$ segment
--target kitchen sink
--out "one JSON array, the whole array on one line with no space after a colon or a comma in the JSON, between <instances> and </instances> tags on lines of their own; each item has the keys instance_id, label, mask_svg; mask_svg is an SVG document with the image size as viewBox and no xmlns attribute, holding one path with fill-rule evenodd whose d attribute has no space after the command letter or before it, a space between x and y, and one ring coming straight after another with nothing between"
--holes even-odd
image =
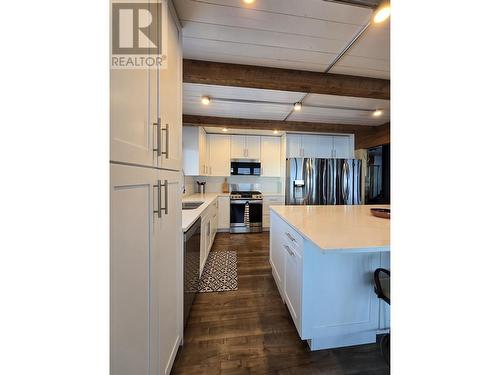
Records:
<instances>
[{"instance_id":1,"label":"kitchen sink","mask_svg":"<svg viewBox=\"0 0 500 375\"><path fill-rule=\"evenodd\" d=\"M185 210L191 210L196 209L201 206L204 202L183 202L182 205L182 209Z\"/></svg>"}]
</instances>

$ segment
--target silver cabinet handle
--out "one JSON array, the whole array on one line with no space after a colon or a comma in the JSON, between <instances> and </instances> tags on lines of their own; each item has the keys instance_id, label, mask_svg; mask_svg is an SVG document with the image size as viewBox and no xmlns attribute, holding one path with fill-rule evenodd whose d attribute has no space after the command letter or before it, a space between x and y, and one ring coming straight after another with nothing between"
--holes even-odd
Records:
<instances>
[{"instance_id":1,"label":"silver cabinet handle","mask_svg":"<svg viewBox=\"0 0 500 375\"><path fill-rule=\"evenodd\" d=\"M157 180L157 184L155 185L153 185L153 190L154 192L154 188L158 188L158 189L157 210L154 210L153 213L158 215L158 218L161 218L162 215L161 214L162 207L161 200L161 189L162 183L161 185L161 180Z\"/></svg>"},{"instance_id":2,"label":"silver cabinet handle","mask_svg":"<svg viewBox=\"0 0 500 375\"><path fill-rule=\"evenodd\" d=\"M164 186L165 188L164 193L165 203L165 207L164 209L165 215L168 215L169 208L168 201L168 180L164 180Z\"/></svg>"},{"instance_id":3,"label":"silver cabinet handle","mask_svg":"<svg viewBox=\"0 0 500 375\"><path fill-rule=\"evenodd\" d=\"M294 252L291 250L289 246L285 245L284 246L284 247L291 256L295 256Z\"/></svg>"},{"instance_id":4,"label":"silver cabinet handle","mask_svg":"<svg viewBox=\"0 0 500 375\"><path fill-rule=\"evenodd\" d=\"M291 233L286 232L285 234L291 241L296 242L295 238L294 237L289 234Z\"/></svg>"},{"instance_id":5,"label":"silver cabinet handle","mask_svg":"<svg viewBox=\"0 0 500 375\"><path fill-rule=\"evenodd\" d=\"M157 122L154 122L153 125L156 126L156 139L157 145L155 149L154 147L152 151L157 152L157 157L159 157L162 155L161 140L161 119L159 116L157 119Z\"/></svg>"},{"instance_id":6,"label":"silver cabinet handle","mask_svg":"<svg viewBox=\"0 0 500 375\"><path fill-rule=\"evenodd\" d=\"M165 155L165 158L168 159L169 157L169 124L166 124L165 128L163 129L161 129L161 131L165 131L166 150L165 152L161 152L162 155ZM161 146L161 142L160 140L160 144Z\"/></svg>"},{"instance_id":7,"label":"silver cabinet handle","mask_svg":"<svg viewBox=\"0 0 500 375\"><path fill-rule=\"evenodd\" d=\"M210 166L209 169L209 174L212 175L212 166Z\"/></svg>"}]
</instances>

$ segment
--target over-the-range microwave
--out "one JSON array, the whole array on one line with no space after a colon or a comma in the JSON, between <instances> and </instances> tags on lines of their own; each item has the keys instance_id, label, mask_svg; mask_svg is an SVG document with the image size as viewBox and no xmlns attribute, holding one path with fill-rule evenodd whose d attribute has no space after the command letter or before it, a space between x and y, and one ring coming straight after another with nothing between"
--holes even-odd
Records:
<instances>
[{"instance_id":1,"label":"over-the-range microwave","mask_svg":"<svg viewBox=\"0 0 500 375\"><path fill-rule=\"evenodd\" d=\"M241 175L260 176L261 172L261 164L260 160L246 159L231 159L231 167L230 171L231 175Z\"/></svg>"}]
</instances>

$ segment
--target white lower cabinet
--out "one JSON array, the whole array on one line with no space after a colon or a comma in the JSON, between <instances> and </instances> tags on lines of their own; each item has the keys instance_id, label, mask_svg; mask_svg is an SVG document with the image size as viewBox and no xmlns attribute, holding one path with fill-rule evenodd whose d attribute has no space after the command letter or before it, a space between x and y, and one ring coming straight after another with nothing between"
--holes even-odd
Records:
<instances>
[{"instance_id":1,"label":"white lower cabinet","mask_svg":"<svg viewBox=\"0 0 500 375\"><path fill-rule=\"evenodd\" d=\"M262 217L263 228L269 228L270 224L270 207L274 205L284 205L285 201L285 199L284 195L278 194L280 195L264 195L263 200L263 219Z\"/></svg>"},{"instance_id":2,"label":"white lower cabinet","mask_svg":"<svg viewBox=\"0 0 500 375\"><path fill-rule=\"evenodd\" d=\"M218 201L216 198L203 212L201 216L201 229L200 270L200 275L202 274L204 266L208 257L210 251L217 232L218 224Z\"/></svg>"},{"instance_id":3,"label":"white lower cabinet","mask_svg":"<svg viewBox=\"0 0 500 375\"><path fill-rule=\"evenodd\" d=\"M302 284L302 257L297 249L286 243L281 244L285 250L284 255L285 271L283 283L283 289L286 303L296 326L299 332L301 332L301 322L302 308L301 304Z\"/></svg>"},{"instance_id":4,"label":"white lower cabinet","mask_svg":"<svg viewBox=\"0 0 500 375\"><path fill-rule=\"evenodd\" d=\"M380 266L388 267L389 254L381 252L362 252L324 251L303 237L278 215L271 210L270 247L270 262L274 279L283 300L286 304L301 339L307 340L311 350L319 350L329 348L349 346L375 342L377 332L389 328L389 307L382 304L373 291L373 272Z\"/></svg>"},{"instance_id":5,"label":"white lower cabinet","mask_svg":"<svg viewBox=\"0 0 500 375\"><path fill-rule=\"evenodd\" d=\"M221 231L228 230L229 230L230 226L230 197L228 196L219 196L218 199L218 229L223 230Z\"/></svg>"},{"instance_id":6,"label":"white lower cabinet","mask_svg":"<svg viewBox=\"0 0 500 375\"><path fill-rule=\"evenodd\" d=\"M111 207L111 263L110 276L111 296L110 300L111 328L110 366L112 375L161 374L169 373L182 338L182 262L180 188L179 172L166 172L153 169L111 164L111 189L110 193Z\"/></svg>"}]
</instances>

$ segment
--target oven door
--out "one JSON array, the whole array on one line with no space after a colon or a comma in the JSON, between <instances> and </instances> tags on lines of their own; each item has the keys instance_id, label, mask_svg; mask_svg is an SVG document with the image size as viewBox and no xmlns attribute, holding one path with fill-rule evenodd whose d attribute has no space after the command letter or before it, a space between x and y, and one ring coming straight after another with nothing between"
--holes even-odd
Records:
<instances>
[{"instance_id":1,"label":"oven door","mask_svg":"<svg viewBox=\"0 0 500 375\"><path fill-rule=\"evenodd\" d=\"M262 232L262 200L254 200L242 199L240 200L231 200L230 205L230 232L235 233Z\"/></svg>"}]
</instances>

